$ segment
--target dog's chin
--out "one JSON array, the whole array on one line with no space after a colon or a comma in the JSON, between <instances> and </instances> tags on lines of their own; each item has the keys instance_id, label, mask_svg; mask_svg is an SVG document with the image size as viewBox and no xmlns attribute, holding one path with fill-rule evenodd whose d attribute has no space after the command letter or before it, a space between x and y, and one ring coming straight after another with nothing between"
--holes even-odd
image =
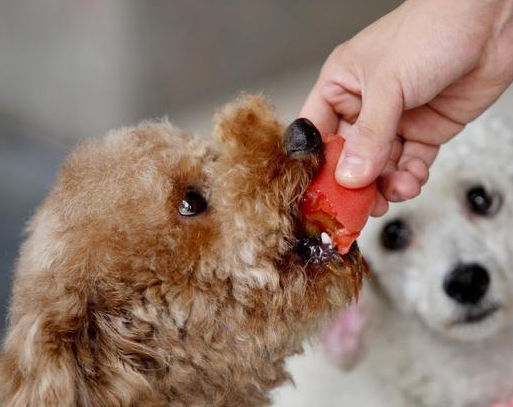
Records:
<instances>
[{"instance_id":1,"label":"dog's chin","mask_svg":"<svg viewBox=\"0 0 513 407\"><path fill-rule=\"evenodd\" d=\"M461 312L454 318L452 318L438 327L442 334L453 340L464 342L472 342L481 341L491 337L500 331L507 324L508 314L504 308L497 304L493 304L482 308Z\"/></svg>"}]
</instances>

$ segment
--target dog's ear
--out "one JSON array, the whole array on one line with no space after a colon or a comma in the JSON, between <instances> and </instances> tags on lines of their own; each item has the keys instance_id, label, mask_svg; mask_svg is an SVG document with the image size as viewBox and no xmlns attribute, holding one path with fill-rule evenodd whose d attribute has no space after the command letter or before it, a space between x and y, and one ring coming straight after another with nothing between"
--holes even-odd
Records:
<instances>
[{"instance_id":1,"label":"dog's ear","mask_svg":"<svg viewBox=\"0 0 513 407\"><path fill-rule=\"evenodd\" d=\"M322 341L325 353L329 360L345 370L350 370L356 365L363 353L364 348L363 339L363 335L368 317L366 307L361 303L353 303L349 308L340 315L338 321L324 331Z\"/></svg>"},{"instance_id":2,"label":"dog's ear","mask_svg":"<svg viewBox=\"0 0 513 407\"><path fill-rule=\"evenodd\" d=\"M215 125L213 133L214 138L222 147L226 151L230 154L252 156L263 154L269 155L270 152L280 153L283 148L283 141L284 127L277 121L274 110L264 98L260 95L243 95L233 102L228 104L217 113L215 117Z\"/></svg>"}]
</instances>

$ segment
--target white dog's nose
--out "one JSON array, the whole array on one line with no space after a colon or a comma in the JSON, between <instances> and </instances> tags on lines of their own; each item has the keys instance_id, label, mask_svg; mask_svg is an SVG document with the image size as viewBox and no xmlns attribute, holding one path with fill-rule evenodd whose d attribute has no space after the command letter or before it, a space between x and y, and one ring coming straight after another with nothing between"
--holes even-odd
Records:
<instances>
[{"instance_id":1,"label":"white dog's nose","mask_svg":"<svg viewBox=\"0 0 513 407\"><path fill-rule=\"evenodd\" d=\"M443 284L444 291L452 299L461 304L470 305L477 304L485 295L488 289L490 282L489 272L482 266L478 264L458 264L445 278Z\"/></svg>"}]
</instances>

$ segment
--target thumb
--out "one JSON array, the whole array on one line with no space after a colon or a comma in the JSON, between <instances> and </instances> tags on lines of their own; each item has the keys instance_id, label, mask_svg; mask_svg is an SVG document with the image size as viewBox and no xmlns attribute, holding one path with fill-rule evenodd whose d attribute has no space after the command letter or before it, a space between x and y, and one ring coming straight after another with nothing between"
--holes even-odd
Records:
<instances>
[{"instance_id":1,"label":"thumb","mask_svg":"<svg viewBox=\"0 0 513 407\"><path fill-rule=\"evenodd\" d=\"M335 176L338 183L349 188L358 188L368 185L377 178L385 166L390 155L398 124L403 108L403 100L400 89L384 83L390 82L389 77L385 80L375 81L375 85L370 84L362 96L362 107L356 123L350 127L344 136L346 140L345 145L337 166Z\"/></svg>"}]
</instances>

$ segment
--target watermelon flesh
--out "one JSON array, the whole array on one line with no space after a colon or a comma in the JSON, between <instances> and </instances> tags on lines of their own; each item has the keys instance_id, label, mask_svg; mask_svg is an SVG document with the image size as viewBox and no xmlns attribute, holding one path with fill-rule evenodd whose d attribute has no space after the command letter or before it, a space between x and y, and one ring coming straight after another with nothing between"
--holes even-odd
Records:
<instances>
[{"instance_id":1,"label":"watermelon flesh","mask_svg":"<svg viewBox=\"0 0 513 407\"><path fill-rule=\"evenodd\" d=\"M303 197L300 208L304 229L308 237L321 239L321 234L324 242L325 234L329 235L330 244L342 255L346 254L364 226L375 204L377 193L377 187L375 182L363 188L355 189L348 189L338 184L335 179L335 170L344 145L344 140L341 136L333 134L322 135L325 161L307 189Z\"/></svg>"}]
</instances>

